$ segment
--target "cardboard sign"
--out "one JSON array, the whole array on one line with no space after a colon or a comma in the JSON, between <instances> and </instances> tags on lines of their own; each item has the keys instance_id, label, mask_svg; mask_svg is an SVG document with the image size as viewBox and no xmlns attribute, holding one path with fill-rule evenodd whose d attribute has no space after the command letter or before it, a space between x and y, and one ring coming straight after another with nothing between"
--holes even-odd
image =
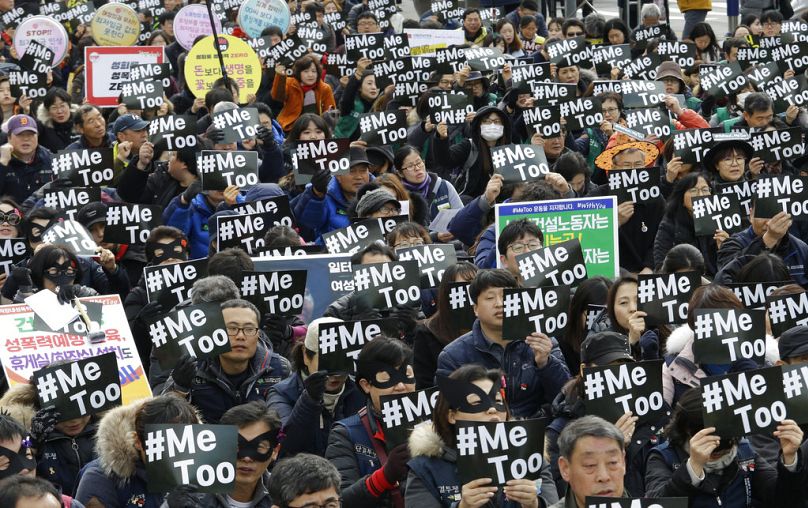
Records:
<instances>
[{"instance_id":1,"label":"cardboard sign","mask_svg":"<svg viewBox=\"0 0 808 508\"><path fill-rule=\"evenodd\" d=\"M345 36L345 48L347 56L350 61L356 62L362 58L368 58L372 60L380 60L384 59L384 34L380 32L374 33L353 34Z\"/></svg>"},{"instance_id":2,"label":"cardboard sign","mask_svg":"<svg viewBox=\"0 0 808 508\"><path fill-rule=\"evenodd\" d=\"M795 221L803 221L808 220L808 177L796 177L786 174L761 178L756 181L756 189L757 198L755 202L755 218L770 218L781 212L789 213Z\"/></svg>"},{"instance_id":3,"label":"cardboard sign","mask_svg":"<svg viewBox=\"0 0 808 508\"><path fill-rule=\"evenodd\" d=\"M221 76L221 68L215 44L219 46L225 65L227 77L235 80L239 88L238 103L243 104L248 103L251 95L257 94L260 85L262 68L260 60L248 43L238 37L220 34L216 37L208 36L196 42L187 55L185 62L184 73L188 87L195 97L203 98ZM205 6L201 4L193 4L185 7L198 6L205 10ZM210 24L205 13L206 22L209 30ZM177 22L175 17L175 34Z\"/></svg>"},{"instance_id":4,"label":"cardboard sign","mask_svg":"<svg viewBox=\"0 0 808 508\"><path fill-rule=\"evenodd\" d=\"M242 271L242 280L239 288L243 299L251 302L264 314L275 316L295 316L301 313L304 303L307 274L306 270L292 270L276 272Z\"/></svg>"},{"instance_id":5,"label":"cardboard sign","mask_svg":"<svg viewBox=\"0 0 808 508\"><path fill-rule=\"evenodd\" d=\"M374 218L362 220L354 223L346 227L325 233L321 236L328 252L332 254L344 253L351 254L355 253L371 243L378 241L383 243L385 236L400 222L395 218L388 217L384 218Z\"/></svg>"},{"instance_id":6,"label":"cardboard sign","mask_svg":"<svg viewBox=\"0 0 808 508\"><path fill-rule=\"evenodd\" d=\"M88 102L100 107L117 107L119 98L124 84L130 82L130 68L137 65L161 63L165 62L164 48L159 46L126 46L122 47L85 47L85 96Z\"/></svg>"},{"instance_id":7,"label":"cardboard sign","mask_svg":"<svg viewBox=\"0 0 808 508\"><path fill-rule=\"evenodd\" d=\"M55 155L52 160L52 169L56 179L63 178L68 178L73 185L83 187L103 187L108 186L112 183L114 176L114 158L111 148L91 148L89 149L80 149L62 150Z\"/></svg>"},{"instance_id":8,"label":"cardboard sign","mask_svg":"<svg viewBox=\"0 0 808 508\"><path fill-rule=\"evenodd\" d=\"M285 34L290 26L290 11L287 5L281 0L245 0L241 5L238 11L237 21L239 25L249 37L255 38L261 36L263 30L268 27L273 26L278 27Z\"/></svg>"},{"instance_id":9,"label":"cardboard sign","mask_svg":"<svg viewBox=\"0 0 808 508\"><path fill-rule=\"evenodd\" d=\"M516 256L516 261L521 275L526 286L542 287L549 286L562 286L575 287L582 281L587 279L587 272L580 241L576 238L532 251L524 253Z\"/></svg>"},{"instance_id":10,"label":"cardboard sign","mask_svg":"<svg viewBox=\"0 0 808 508\"><path fill-rule=\"evenodd\" d=\"M257 213L253 214L217 216L217 252L230 248L239 248L252 255L258 252L264 245L264 237L267 231L274 226L269 214Z\"/></svg>"},{"instance_id":11,"label":"cardboard sign","mask_svg":"<svg viewBox=\"0 0 808 508\"><path fill-rule=\"evenodd\" d=\"M796 326L808 326L808 293L797 293L799 294L777 296L777 297L767 297L767 309L773 336L778 338L787 330Z\"/></svg>"},{"instance_id":12,"label":"cardboard sign","mask_svg":"<svg viewBox=\"0 0 808 508\"><path fill-rule=\"evenodd\" d=\"M441 281L445 270L457 263L457 259L455 250L453 246L448 244L431 244L426 245L396 249L399 261L417 261L421 275L420 282L420 287L425 289L437 287Z\"/></svg>"},{"instance_id":13,"label":"cardboard sign","mask_svg":"<svg viewBox=\"0 0 808 508\"><path fill-rule=\"evenodd\" d=\"M474 107L469 97L464 93L444 93L432 91L428 97L428 103L431 121L436 125L444 121L448 125L461 125L465 122L468 115L474 112Z\"/></svg>"},{"instance_id":14,"label":"cardboard sign","mask_svg":"<svg viewBox=\"0 0 808 508\"><path fill-rule=\"evenodd\" d=\"M703 128L705 129L695 129L677 130L672 134L674 151L673 153L675 157L680 157L683 163L694 164L701 162L706 154L714 143L713 136L719 130L715 129Z\"/></svg>"},{"instance_id":15,"label":"cardboard sign","mask_svg":"<svg viewBox=\"0 0 808 508\"><path fill-rule=\"evenodd\" d=\"M648 168L639 168L609 171L608 178L609 192L617 197L619 203L630 201L634 203L641 203L661 198L661 194L659 186L660 178L660 168L655 166Z\"/></svg>"},{"instance_id":16,"label":"cardboard sign","mask_svg":"<svg viewBox=\"0 0 808 508\"><path fill-rule=\"evenodd\" d=\"M514 87L521 82L526 82L551 81L550 66L549 62L545 62L543 63L517 65L512 65L511 73L512 71L511 79Z\"/></svg>"},{"instance_id":17,"label":"cardboard sign","mask_svg":"<svg viewBox=\"0 0 808 508\"><path fill-rule=\"evenodd\" d=\"M141 23L137 12L130 6L119 3L106 3L97 8L91 22L91 32L93 40L100 46L131 46L137 43L141 28Z\"/></svg>"},{"instance_id":18,"label":"cardboard sign","mask_svg":"<svg viewBox=\"0 0 808 508\"><path fill-rule=\"evenodd\" d=\"M766 348L765 310L748 310L740 311L733 309L697 309L694 311L695 339L693 345L694 360L699 364L728 364L741 359L750 359L760 363L765 358Z\"/></svg>"},{"instance_id":19,"label":"cardboard sign","mask_svg":"<svg viewBox=\"0 0 808 508\"><path fill-rule=\"evenodd\" d=\"M52 243L59 243L68 244L74 251L77 256L93 256L97 255L97 245L86 228L77 221L70 220L66 220L62 222L58 222L51 226L43 233L42 237L45 242Z\"/></svg>"},{"instance_id":20,"label":"cardboard sign","mask_svg":"<svg viewBox=\"0 0 808 508\"><path fill-rule=\"evenodd\" d=\"M257 134L257 130L261 125L257 109L250 107L248 108L239 108L222 111L212 115L212 122L215 128L223 131L225 136L219 143L226 144L239 142L247 138L254 138Z\"/></svg>"},{"instance_id":21,"label":"cardboard sign","mask_svg":"<svg viewBox=\"0 0 808 508\"><path fill-rule=\"evenodd\" d=\"M600 126L604 119L602 111L602 107L600 99L596 97L580 97L560 104L560 115L566 119L566 127L568 131L576 131L591 127L595 128Z\"/></svg>"},{"instance_id":22,"label":"cardboard sign","mask_svg":"<svg viewBox=\"0 0 808 508\"><path fill-rule=\"evenodd\" d=\"M192 286L198 280L207 276L207 258L200 259L167 265L149 266L144 267L144 276L148 301L158 301L164 310L169 309L191 297Z\"/></svg>"},{"instance_id":23,"label":"cardboard sign","mask_svg":"<svg viewBox=\"0 0 808 508\"><path fill-rule=\"evenodd\" d=\"M162 224L162 207L155 205L146 205L123 203L110 203L107 208L106 225L104 232L104 242L134 245L145 245L152 229Z\"/></svg>"},{"instance_id":24,"label":"cardboard sign","mask_svg":"<svg viewBox=\"0 0 808 508\"><path fill-rule=\"evenodd\" d=\"M436 405L439 393L437 387L432 387L427 389L409 393L380 396L382 423L384 430L386 448L391 449L399 444L406 443L412 430L419 424L431 421L432 415Z\"/></svg>"},{"instance_id":25,"label":"cardboard sign","mask_svg":"<svg viewBox=\"0 0 808 508\"><path fill-rule=\"evenodd\" d=\"M154 353L163 369L172 369L182 355L186 355L200 360L214 357L231 350L230 342L226 329L220 303L216 302L209 302L180 308L147 322L150 339L154 348Z\"/></svg>"},{"instance_id":26,"label":"cardboard sign","mask_svg":"<svg viewBox=\"0 0 808 508\"><path fill-rule=\"evenodd\" d=\"M503 176L504 183L518 183L540 179L550 172L550 167L542 147L522 144L511 144L493 147L491 151L491 156L494 172Z\"/></svg>"},{"instance_id":27,"label":"cardboard sign","mask_svg":"<svg viewBox=\"0 0 808 508\"><path fill-rule=\"evenodd\" d=\"M502 68L506 62L506 59L503 55L502 51L497 48L485 47L472 47L466 49L465 54L468 64L472 70L485 72L498 70Z\"/></svg>"},{"instance_id":28,"label":"cardboard sign","mask_svg":"<svg viewBox=\"0 0 808 508\"><path fill-rule=\"evenodd\" d=\"M627 128L639 130L649 136L655 136L662 139L669 137L672 133L671 120L670 115L667 109L658 108L641 108L625 111Z\"/></svg>"},{"instance_id":29,"label":"cardboard sign","mask_svg":"<svg viewBox=\"0 0 808 508\"><path fill-rule=\"evenodd\" d=\"M484 422L458 421L456 426L457 470L461 485L476 479L483 478L492 478L492 485L503 485L510 479L538 479L544 461L543 457L545 420L541 419L500 422Z\"/></svg>"},{"instance_id":30,"label":"cardboard sign","mask_svg":"<svg viewBox=\"0 0 808 508\"><path fill-rule=\"evenodd\" d=\"M727 184L718 184L717 187L721 195L730 194L737 196L740 202L742 214L742 218L746 218L750 216L752 197L755 193L757 185L757 181L742 180L744 181Z\"/></svg>"},{"instance_id":31,"label":"cardboard sign","mask_svg":"<svg viewBox=\"0 0 808 508\"><path fill-rule=\"evenodd\" d=\"M771 163L782 161L793 160L800 157L805 154L805 150L800 127L791 128L751 133L749 141L755 152L755 156L761 158L764 162Z\"/></svg>"},{"instance_id":32,"label":"cardboard sign","mask_svg":"<svg viewBox=\"0 0 808 508\"><path fill-rule=\"evenodd\" d=\"M663 360L642 361L599 367L583 367L584 399L586 413L602 417L613 423L629 411L639 418L637 425L657 423L667 409L662 392L662 374Z\"/></svg>"},{"instance_id":33,"label":"cardboard sign","mask_svg":"<svg viewBox=\"0 0 808 508\"><path fill-rule=\"evenodd\" d=\"M359 119L359 123L361 135L359 139L366 142L368 146L383 146L395 143L401 143L405 141L407 137L407 128L406 113L401 110L362 114Z\"/></svg>"},{"instance_id":34,"label":"cardboard sign","mask_svg":"<svg viewBox=\"0 0 808 508\"><path fill-rule=\"evenodd\" d=\"M473 323L476 318L474 312L469 290L469 283L461 282L451 282L449 292L449 318L452 323L458 324L458 328L462 330L471 330Z\"/></svg>"},{"instance_id":35,"label":"cardboard sign","mask_svg":"<svg viewBox=\"0 0 808 508\"><path fill-rule=\"evenodd\" d=\"M170 151L186 148L192 148L197 146L197 136L196 119L190 115L168 115L164 116L157 116L150 121L148 129L149 141L156 146L162 144Z\"/></svg>"},{"instance_id":36,"label":"cardboard sign","mask_svg":"<svg viewBox=\"0 0 808 508\"><path fill-rule=\"evenodd\" d=\"M448 74L458 72L466 65L467 61L465 55L465 48L458 46L449 46L451 47L437 49L435 52L435 59L437 66L438 74ZM413 49L413 54L418 54L414 51Z\"/></svg>"},{"instance_id":37,"label":"cardboard sign","mask_svg":"<svg viewBox=\"0 0 808 508\"><path fill-rule=\"evenodd\" d=\"M530 133L535 132L546 138L551 138L561 136L561 128L560 117L561 119L560 107L546 106L548 107L534 107L523 110L522 115L523 120Z\"/></svg>"},{"instance_id":38,"label":"cardboard sign","mask_svg":"<svg viewBox=\"0 0 808 508\"><path fill-rule=\"evenodd\" d=\"M549 62L557 65L566 59L565 65L578 65L584 67L590 67L589 62L591 59L591 47L584 36L580 36L570 39L561 39L545 45L545 49L549 57Z\"/></svg>"},{"instance_id":39,"label":"cardboard sign","mask_svg":"<svg viewBox=\"0 0 808 508\"><path fill-rule=\"evenodd\" d=\"M503 340L523 340L533 333L542 333L558 341L562 339L569 321L568 308L569 310L570 292L568 286L548 286L540 288L507 288L503 289L504 315L502 326Z\"/></svg>"},{"instance_id":40,"label":"cardboard sign","mask_svg":"<svg viewBox=\"0 0 808 508\"><path fill-rule=\"evenodd\" d=\"M656 70L661 62L661 59L658 54L654 53L644 55L626 64L622 69L624 76L630 79L634 79L655 80L657 72Z\"/></svg>"},{"instance_id":41,"label":"cardboard sign","mask_svg":"<svg viewBox=\"0 0 808 508\"><path fill-rule=\"evenodd\" d=\"M121 89L120 102L125 105L127 109L140 110L158 108L164 103L164 92L162 82L157 80L147 79L149 80L134 81L123 84Z\"/></svg>"},{"instance_id":42,"label":"cardboard sign","mask_svg":"<svg viewBox=\"0 0 808 508\"><path fill-rule=\"evenodd\" d=\"M195 40L201 36L211 36L213 32L212 33L209 16L205 4L190 4L181 8L177 13L174 20L174 32L176 40L185 50L190 50L193 46ZM221 21L214 15L215 34L222 34L222 28Z\"/></svg>"},{"instance_id":43,"label":"cardboard sign","mask_svg":"<svg viewBox=\"0 0 808 508\"><path fill-rule=\"evenodd\" d=\"M145 428L146 472L148 491L152 493L170 492L176 486L193 484L199 486L194 490L202 492L226 493L232 490L236 475L235 463L238 448L237 427L228 425L173 424L147 424Z\"/></svg>"},{"instance_id":44,"label":"cardboard sign","mask_svg":"<svg viewBox=\"0 0 808 508\"><path fill-rule=\"evenodd\" d=\"M36 100L42 100L48 91L47 78L46 74L42 73L36 73L25 71L10 71L8 74L11 96L19 98L23 96Z\"/></svg>"},{"instance_id":45,"label":"cardboard sign","mask_svg":"<svg viewBox=\"0 0 808 508\"><path fill-rule=\"evenodd\" d=\"M267 221L274 226L282 225L290 227L294 227L294 219L290 207L288 195L284 194L274 197L253 201L249 201L232 206L231 209L239 214L263 214Z\"/></svg>"},{"instance_id":46,"label":"cardboard sign","mask_svg":"<svg viewBox=\"0 0 808 508\"><path fill-rule=\"evenodd\" d=\"M14 46L18 55L23 56L28 52L27 48L32 41L39 43L52 52L51 60L46 60L50 67L58 65L66 55L69 45L69 40L67 32L64 27L58 20L47 15L42 15L30 17L18 25L14 33ZM29 68L37 72L43 71ZM88 4L80 4L79 6Z\"/></svg>"},{"instance_id":47,"label":"cardboard sign","mask_svg":"<svg viewBox=\"0 0 808 508\"><path fill-rule=\"evenodd\" d=\"M203 150L197 160L197 166L201 178L203 190L223 190L232 185L236 185L241 189L258 184L258 153L251 150L227 151Z\"/></svg>"},{"instance_id":48,"label":"cardboard sign","mask_svg":"<svg viewBox=\"0 0 808 508\"><path fill-rule=\"evenodd\" d=\"M629 499L624 497L620 498L593 497L587 496L585 502L587 508L688 508L688 498L655 498L651 499L641 498L635 498Z\"/></svg>"},{"instance_id":49,"label":"cardboard sign","mask_svg":"<svg viewBox=\"0 0 808 508\"><path fill-rule=\"evenodd\" d=\"M767 299L775 289L787 284L787 280L782 282L748 283L729 283L724 285L734 292L736 296L740 299L746 309L766 309Z\"/></svg>"},{"instance_id":50,"label":"cardboard sign","mask_svg":"<svg viewBox=\"0 0 808 508\"><path fill-rule=\"evenodd\" d=\"M688 314L688 303L692 294L701 284L700 276L695 272L681 272L673 274L638 274L638 308L642 308L647 314L645 318L646 326L686 323Z\"/></svg>"},{"instance_id":51,"label":"cardboard sign","mask_svg":"<svg viewBox=\"0 0 808 508\"><path fill-rule=\"evenodd\" d=\"M705 236L712 237L717 230L723 230L732 235L744 229L743 217L739 198L733 194L716 194L708 196L692 197L692 211L695 234L699 236Z\"/></svg>"},{"instance_id":52,"label":"cardboard sign","mask_svg":"<svg viewBox=\"0 0 808 508\"><path fill-rule=\"evenodd\" d=\"M763 84L761 89L773 100L774 113L785 113L789 106L794 105L800 107L808 105L808 82L805 76L801 75L797 77L786 79L774 79Z\"/></svg>"},{"instance_id":53,"label":"cardboard sign","mask_svg":"<svg viewBox=\"0 0 808 508\"><path fill-rule=\"evenodd\" d=\"M28 258L30 254L28 249L27 240L24 238L2 238L0 241L0 266L6 275L10 275L12 266Z\"/></svg>"},{"instance_id":54,"label":"cardboard sign","mask_svg":"<svg viewBox=\"0 0 808 508\"><path fill-rule=\"evenodd\" d=\"M530 82L530 86L534 97L540 105L547 105L551 106L574 100L577 94L577 85L573 84L558 83L552 82Z\"/></svg>"},{"instance_id":55,"label":"cardboard sign","mask_svg":"<svg viewBox=\"0 0 808 508\"><path fill-rule=\"evenodd\" d=\"M57 209L61 211L63 215L71 220L75 220L75 215L83 206L92 202L97 202L101 201L101 190L97 187L74 187L54 190L46 190L44 194L44 206Z\"/></svg>"},{"instance_id":56,"label":"cardboard sign","mask_svg":"<svg viewBox=\"0 0 808 508\"><path fill-rule=\"evenodd\" d=\"M611 68L622 68L632 60L630 44L621 44L617 45L600 45L592 47L591 59L598 75L610 76Z\"/></svg>"},{"instance_id":57,"label":"cardboard sign","mask_svg":"<svg viewBox=\"0 0 808 508\"><path fill-rule=\"evenodd\" d=\"M41 408L55 407L60 414L60 421L65 421L102 412L117 406L121 405L121 386L115 353L110 353L57 366L49 366L36 371L32 382L37 388L37 397Z\"/></svg>"},{"instance_id":58,"label":"cardboard sign","mask_svg":"<svg viewBox=\"0 0 808 508\"><path fill-rule=\"evenodd\" d=\"M417 303L420 299L420 272L416 261L401 261L376 264L361 264L352 267L354 284L357 299L361 299L364 306L376 309L390 309L396 306L405 306Z\"/></svg>"},{"instance_id":59,"label":"cardboard sign","mask_svg":"<svg viewBox=\"0 0 808 508\"><path fill-rule=\"evenodd\" d=\"M660 81L626 80L622 82L623 106L628 109L633 108L642 108L659 106L663 101L664 96L666 95L664 82Z\"/></svg>"},{"instance_id":60,"label":"cardboard sign","mask_svg":"<svg viewBox=\"0 0 808 508\"><path fill-rule=\"evenodd\" d=\"M670 60L676 62L682 69L694 66L697 58L696 53L696 46L694 42L676 41L666 41L660 41L657 47L656 52L666 60Z\"/></svg>"},{"instance_id":61,"label":"cardboard sign","mask_svg":"<svg viewBox=\"0 0 808 508\"><path fill-rule=\"evenodd\" d=\"M801 425L808 422L808 364L803 363L795 365L781 365L787 417L794 420Z\"/></svg>"},{"instance_id":62,"label":"cardboard sign","mask_svg":"<svg viewBox=\"0 0 808 508\"><path fill-rule=\"evenodd\" d=\"M28 44L24 54L20 57L19 64L21 68L33 73L42 74L50 70L54 57L54 52L46 46L36 40L32 39Z\"/></svg>"},{"instance_id":63,"label":"cardboard sign","mask_svg":"<svg viewBox=\"0 0 808 508\"><path fill-rule=\"evenodd\" d=\"M385 331L390 329L391 323L387 320L379 319L375 320L349 321L330 323L320 323L319 332L318 368L332 374L346 374L354 375L356 371L355 363L363 346L379 335L393 336Z\"/></svg>"},{"instance_id":64,"label":"cardboard sign","mask_svg":"<svg viewBox=\"0 0 808 508\"><path fill-rule=\"evenodd\" d=\"M295 148L292 154L292 162L295 172L295 185L304 185L310 182L313 175L327 168L332 176L344 175L350 173L350 139L330 139L332 140L300 141L295 144Z\"/></svg>"},{"instance_id":65,"label":"cardboard sign","mask_svg":"<svg viewBox=\"0 0 808 508\"><path fill-rule=\"evenodd\" d=\"M702 89L709 95L711 95L717 99L724 97L732 93L737 93L745 86L747 81L745 76L742 71L738 62L730 62L717 65L713 67L700 66L699 77Z\"/></svg>"},{"instance_id":66,"label":"cardboard sign","mask_svg":"<svg viewBox=\"0 0 808 508\"><path fill-rule=\"evenodd\" d=\"M704 422L705 427L715 427L717 435L726 438L758 433L770 435L787 416L782 372L779 366L767 368L745 371L710 377L702 380L701 387Z\"/></svg>"}]
</instances>

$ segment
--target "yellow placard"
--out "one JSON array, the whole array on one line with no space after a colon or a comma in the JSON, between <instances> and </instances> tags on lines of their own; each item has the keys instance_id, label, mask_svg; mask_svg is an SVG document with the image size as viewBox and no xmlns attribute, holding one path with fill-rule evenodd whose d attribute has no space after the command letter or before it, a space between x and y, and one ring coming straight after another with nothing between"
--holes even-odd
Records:
<instances>
[{"instance_id":1,"label":"yellow placard","mask_svg":"<svg viewBox=\"0 0 808 508\"><path fill-rule=\"evenodd\" d=\"M96 10L91 22L92 37L98 46L131 46L137 43L141 30L141 24L136 11L127 5L119 3L107 3Z\"/></svg>"},{"instance_id":2,"label":"yellow placard","mask_svg":"<svg viewBox=\"0 0 808 508\"><path fill-rule=\"evenodd\" d=\"M261 64L257 55L248 43L236 37L227 35L208 36L198 41L189 52L186 58L184 71L188 86L195 96L201 98L212 88L215 81L221 77L221 68L214 41L217 41L221 49L227 76L235 80L239 87L239 102L243 104L247 102L249 95L257 93L261 80Z\"/></svg>"}]
</instances>

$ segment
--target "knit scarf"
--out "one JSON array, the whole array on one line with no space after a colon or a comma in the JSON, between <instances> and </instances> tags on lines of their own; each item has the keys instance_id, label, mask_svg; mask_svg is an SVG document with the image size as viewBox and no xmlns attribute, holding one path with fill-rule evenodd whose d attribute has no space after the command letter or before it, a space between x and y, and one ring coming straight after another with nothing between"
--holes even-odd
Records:
<instances>
[{"instance_id":1,"label":"knit scarf","mask_svg":"<svg viewBox=\"0 0 808 508\"><path fill-rule=\"evenodd\" d=\"M420 193L425 197L427 196L429 189L431 185L431 175L427 172L426 177L422 183L418 184L413 184L409 182L405 179L402 179L403 184L407 190Z\"/></svg>"}]
</instances>

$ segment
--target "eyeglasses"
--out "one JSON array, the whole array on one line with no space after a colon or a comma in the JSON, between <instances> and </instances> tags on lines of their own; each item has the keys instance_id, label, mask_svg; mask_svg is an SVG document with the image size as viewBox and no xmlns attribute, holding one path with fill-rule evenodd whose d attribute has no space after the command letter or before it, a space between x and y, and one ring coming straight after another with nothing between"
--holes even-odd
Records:
<instances>
[{"instance_id":1,"label":"eyeglasses","mask_svg":"<svg viewBox=\"0 0 808 508\"><path fill-rule=\"evenodd\" d=\"M781 23L777 22L767 22L762 24L762 26L766 28L772 28L776 27L781 26Z\"/></svg>"},{"instance_id":2,"label":"eyeglasses","mask_svg":"<svg viewBox=\"0 0 808 508\"><path fill-rule=\"evenodd\" d=\"M722 159L721 158L721 162L733 165L737 164L738 165L744 165L746 161L746 159L742 157L734 156L733 157L729 157Z\"/></svg>"},{"instance_id":3,"label":"eyeglasses","mask_svg":"<svg viewBox=\"0 0 808 508\"><path fill-rule=\"evenodd\" d=\"M258 328L250 326L244 327L227 326L226 329L228 335L232 337L236 336L241 332L247 337L251 337L257 335L259 330Z\"/></svg>"},{"instance_id":4,"label":"eyeglasses","mask_svg":"<svg viewBox=\"0 0 808 508\"><path fill-rule=\"evenodd\" d=\"M536 241L524 242L520 242L511 244L508 248L512 250L514 254L520 254L531 251L536 250L542 247L542 243L537 240Z\"/></svg>"},{"instance_id":5,"label":"eyeglasses","mask_svg":"<svg viewBox=\"0 0 808 508\"><path fill-rule=\"evenodd\" d=\"M341 503L341 499L335 499L328 499L325 503L321 504L315 503L307 503L300 506L296 506L288 505L288 508L340 508Z\"/></svg>"},{"instance_id":6,"label":"eyeglasses","mask_svg":"<svg viewBox=\"0 0 808 508\"><path fill-rule=\"evenodd\" d=\"M603 113L607 113L611 114L612 113L616 113L620 111L619 108L603 108L602 111Z\"/></svg>"},{"instance_id":7,"label":"eyeglasses","mask_svg":"<svg viewBox=\"0 0 808 508\"><path fill-rule=\"evenodd\" d=\"M416 163L403 167L402 166L402 171L406 171L416 169L421 169L425 167L425 164L423 160L421 160Z\"/></svg>"},{"instance_id":8,"label":"eyeglasses","mask_svg":"<svg viewBox=\"0 0 808 508\"><path fill-rule=\"evenodd\" d=\"M694 196L709 196L711 193L711 189L708 187L695 187L690 189L686 192Z\"/></svg>"},{"instance_id":9,"label":"eyeglasses","mask_svg":"<svg viewBox=\"0 0 808 508\"><path fill-rule=\"evenodd\" d=\"M65 102L64 102L57 104L55 103L51 105L48 109L48 110L52 112L64 109L69 109L69 104Z\"/></svg>"},{"instance_id":10,"label":"eyeglasses","mask_svg":"<svg viewBox=\"0 0 808 508\"><path fill-rule=\"evenodd\" d=\"M18 225L21 221L21 216L18 212L14 211L4 213L0 211L0 224L5 223L12 225Z\"/></svg>"},{"instance_id":11,"label":"eyeglasses","mask_svg":"<svg viewBox=\"0 0 808 508\"><path fill-rule=\"evenodd\" d=\"M413 239L409 240L405 240L394 244L394 249L404 248L411 247L415 247L424 245L424 241L421 239Z\"/></svg>"},{"instance_id":12,"label":"eyeglasses","mask_svg":"<svg viewBox=\"0 0 808 508\"><path fill-rule=\"evenodd\" d=\"M396 207L392 205L386 205L384 206L377 211L385 216L394 216L399 214L400 208Z\"/></svg>"}]
</instances>

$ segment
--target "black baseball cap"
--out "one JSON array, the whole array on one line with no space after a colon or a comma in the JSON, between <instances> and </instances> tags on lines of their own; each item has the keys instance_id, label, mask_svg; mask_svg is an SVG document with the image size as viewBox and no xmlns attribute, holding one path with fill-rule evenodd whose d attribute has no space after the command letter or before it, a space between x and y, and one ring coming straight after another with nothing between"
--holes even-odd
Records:
<instances>
[{"instance_id":1,"label":"black baseball cap","mask_svg":"<svg viewBox=\"0 0 808 508\"><path fill-rule=\"evenodd\" d=\"M808 355L808 326L799 325L789 329L782 333L779 339L778 344L779 355L782 360L805 355Z\"/></svg>"},{"instance_id":2,"label":"black baseball cap","mask_svg":"<svg viewBox=\"0 0 808 508\"><path fill-rule=\"evenodd\" d=\"M587 337L582 344L580 355L582 363L589 364L593 364L597 366L604 366L616 361L623 360L632 362L636 360L632 357L628 337L622 334L611 331L605 331L592 334Z\"/></svg>"},{"instance_id":3,"label":"black baseball cap","mask_svg":"<svg viewBox=\"0 0 808 508\"><path fill-rule=\"evenodd\" d=\"M84 206L77 212L76 217L77 221L85 227L89 229L94 224L102 222L106 222L107 205L101 202L93 202Z\"/></svg>"}]
</instances>

